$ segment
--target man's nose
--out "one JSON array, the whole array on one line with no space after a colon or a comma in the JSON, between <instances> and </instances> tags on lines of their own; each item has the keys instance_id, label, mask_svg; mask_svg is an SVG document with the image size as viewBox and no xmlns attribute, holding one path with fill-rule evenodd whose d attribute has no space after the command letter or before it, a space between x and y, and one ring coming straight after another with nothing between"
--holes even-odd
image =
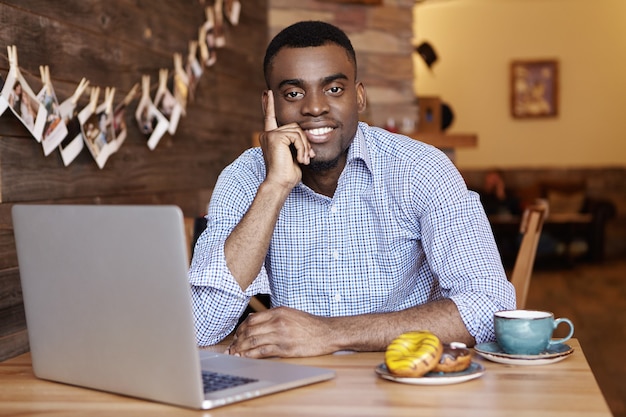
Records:
<instances>
[{"instance_id":1,"label":"man's nose","mask_svg":"<svg viewBox=\"0 0 626 417\"><path fill-rule=\"evenodd\" d=\"M316 116L327 113L329 109L327 98L324 92L313 92L315 93L310 93L305 96L304 104L302 109L302 113L305 114Z\"/></svg>"}]
</instances>

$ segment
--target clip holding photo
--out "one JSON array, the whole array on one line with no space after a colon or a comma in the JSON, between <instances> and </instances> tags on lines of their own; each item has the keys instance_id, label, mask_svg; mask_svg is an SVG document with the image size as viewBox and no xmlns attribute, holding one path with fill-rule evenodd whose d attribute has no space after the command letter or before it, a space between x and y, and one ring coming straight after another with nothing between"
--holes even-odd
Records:
<instances>
[{"instance_id":1,"label":"clip holding photo","mask_svg":"<svg viewBox=\"0 0 626 417\"><path fill-rule=\"evenodd\" d=\"M113 116L112 120L114 137L113 142L116 152L121 147L127 136L126 109L135 98L139 88L139 84L136 83L122 101L117 105L113 111Z\"/></svg>"},{"instance_id":2,"label":"clip holding photo","mask_svg":"<svg viewBox=\"0 0 626 417\"><path fill-rule=\"evenodd\" d=\"M46 118L42 135L42 146L45 157L55 150L60 144L68 133L67 126L63 121L60 111L58 101L51 82L49 66L40 66L40 72L43 86L36 98L46 111Z\"/></svg>"},{"instance_id":3,"label":"clip holding photo","mask_svg":"<svg viewBox=\"0 0 626 417\"><path fill-rule=\"evenodd\" d=\"M183 67L182 60L182 55L176 52L173 56L174 62L174 72L173 76L174 90L174 97L181 107L183 116L186 114L186 108L188 100L189 92L189 79L186 72Z\"/></svg>"},{"instance_id":4,"label":"clip holding photo","mask_svg":"<svg viewBox=\"0 0 626 417\"><path fill-rule=\"evenodd\" d=\"M47 111L39 102L36 96L19 70L17 55L17 51L15 46L7 46L10 68L0 95L4 98L15 115L29 131L37 142L41 142L43 132L47 116Z\"/></svg>"},{"instance_id":5,"label":"clip holding photo","mask_svg":"<svg viewBox=\"0 0 626 417\"><path fill-rule=\"evenodd\" d=\"M154 150L158 144L161 138L167 131L169 124L166 117L160 112L150 97L150 76L145 74L142 78L142 96L136 110L135 115L140 131L149 137L147 143L150 150Z\"/></svg>"},{"instance_id":6,"label":"clip holding photo","mask_svg":"<svg viewBox=\"0 0 626 417\"><path fill-rule=\"evenodd\" d=\"M217 59L214 29L215 25L214 10L211 6L205 8L206 20L199 30L199 40L200 55L204 66L209 67L215 64Z\"/></svg>"},{"instance_id":7,"label":"clip holding photo","mask_svg":"<svg viewBox=\"0 0 626 417\"><path fill-rule=\"evenodd\" d=\"M104 100L87 119L83 125L83 136L87 147L99 168L103 169L110 155L115 152L116 148L114 141L113 120L113 111L112 104L115 92L115 88L106 87Z\"/></svg>"},{"instance_id":8,"label":"clip holding photo","mask_svg":"<svg viewBox=\"0 0 626 417\"><path fill-rule=\"evenodd\" d=\"M68 133L58 146L64 165L67 166L73 161L84 148L84 142L81 130L81 122L79 117L80 113L75 112L78 101L90 83L84 78L82 78L77 88L72 96L61 103L59 107L59 112L67 128ZM96 102L99 89L91 89L96 91ZM84 122L88 116L86 116L83 121ZM92 107L95 109L95 105Z\"/></svg>"},{"instance_id":9,"label":"clip holding photo","mask_svg":"<svg viewBox=\"0 0 626 417\"><path fill-rule=\"evenodd\" d=\"M224 0L224 13L232 26L237 26L239 22L239 18L241 10L241 4L239 0Z\"/></svg>"},{"instance_id":10,"label":"clip holding photo","mask_svg":"<svg viewBox=\"0 0 626 417\"><path fill-rule=\"evenodd\" d=\"M0 96L0 117L8 107L9 105L8 101L1 95ZM1 92L3 88L5 83L4 79L0 74L0 92Z\"/></svg>"},{"instance_id":11,"label":"clip holding photo","mask_svg":"<svg viewBox=\"0 0 626 417\"><path fill-rule=\"evenodd\" d=\"M171 136L175 134L182 112L182 108L168 87L168 69L161 69L159 72L159 82L157 90L155 94L154 103L158 109L168 120L169 125L168 132Z\"/></svg>"},{"instance_id":12,"label":"clip holding photo","mask_svg":"<svg viewBox=\"0 0 626 417\"><path fill-rule=\"evenodd\" d=\"M221 48L225 46L226 43L224 31L224 17L223 0L215 0L214 5L215 26L214 30L215 42L217 48Z\"/></svg>"}]
</instances>

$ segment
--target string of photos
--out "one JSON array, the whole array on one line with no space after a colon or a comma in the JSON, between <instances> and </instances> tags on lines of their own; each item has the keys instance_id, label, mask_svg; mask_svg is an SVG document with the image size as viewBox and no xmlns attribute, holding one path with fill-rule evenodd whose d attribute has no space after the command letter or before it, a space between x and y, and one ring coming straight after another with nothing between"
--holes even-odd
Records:
<instances>
[{"instance_id":1,"label":"string of photos","mask_svg":"<svg viewBox=\"0 0 626 417\"><path fill-rule=\"evenodd\" d=\"M48 156L58 148L65 167L70 164L86 147L99 168L103 168L111 155L118 151L127 135L126 110L135 99L140 98L134 116L140 131L145 135L149 149L154 150L165 133L175 135L181 116L185 116L188 103L193 102L196 87L204 71L215 64L217 59L217 49L225 45L225 22L238 26L241 4L238 0L215 0L213 5L205 7L206 20L198 30L198 38L189 42L189 49L186 59L179 53L173 53L173 69L161 69L156 89L151 88L150 75L142 75L140 83L135 84L122 100L115 104L115 87L106 87L103 91L97 86L89 87L89 81L84 78L80 81L73 95L59 103L51 81L49 66L39 66L42 88L36 95L24 77L18 63L17 49L15 45L7 46L9 70L5 80L0 74L0 117L8 108L20 120L36 141L42 145L44 155ZM83 109L77 109L78 101L88 90L89 102Z\"/></svg>"}]
</instances>

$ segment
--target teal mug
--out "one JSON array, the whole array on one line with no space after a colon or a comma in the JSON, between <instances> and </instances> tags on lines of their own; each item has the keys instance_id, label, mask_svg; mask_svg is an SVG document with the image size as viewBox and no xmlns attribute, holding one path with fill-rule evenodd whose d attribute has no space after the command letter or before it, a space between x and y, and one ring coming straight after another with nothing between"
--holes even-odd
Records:
<instances>
[{"instance_id":1,"label":"teal mug","mask_svg":"<svg viewBox=\"0 0 626 417\"><path fill-rule=\"evenodd\" d=\"M548 350L551 346L563 343L570 339L573 335L574 331L574 325L568 318L559 318L555 319L553 313L545 311L523 310L508 310L506 311L499 311L494 314L494 326L497 343L505 353L519 355L537 355ZM556 340L552 339L553 331L562 323L566 323L570 329L566 337Z\"/></svg>"}]
</instances>

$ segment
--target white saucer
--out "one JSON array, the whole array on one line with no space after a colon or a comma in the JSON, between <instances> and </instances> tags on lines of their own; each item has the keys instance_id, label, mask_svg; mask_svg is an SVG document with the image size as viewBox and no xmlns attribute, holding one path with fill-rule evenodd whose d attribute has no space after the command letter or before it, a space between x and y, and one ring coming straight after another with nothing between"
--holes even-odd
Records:
<instances>
[{"instance_id":1,"label":"white saucer","mask_svg":"<svg viewBox=\"0 0 626 417\"><path fill-rule=\"evenodd\" d=\"M390 373L384 363L379 364L375 369L376 373L382 378L396 382L415 385L445 385L459 383L471 380L479 377L483 375L486 369L480 364L472 361L470 365L465 371L447 373L439 372L430 372L421 377L398 377Z\"/></svg>"},{"instance_id":2,"label":"white saucer","mask_svg":"<svg viewBox=\"0 0 626 417\"><path fill-rule=\"evenodd\" d=\"M517 355L504 353L496 342L491 342L487 343L480 343L474 347L476 353L485 358L494 362L515 365L541 365L554 363L565 359L573 353L574 349L568 345L560 343L549 347L548 350L537 355Z\"/></svg>"}]
</instances>

